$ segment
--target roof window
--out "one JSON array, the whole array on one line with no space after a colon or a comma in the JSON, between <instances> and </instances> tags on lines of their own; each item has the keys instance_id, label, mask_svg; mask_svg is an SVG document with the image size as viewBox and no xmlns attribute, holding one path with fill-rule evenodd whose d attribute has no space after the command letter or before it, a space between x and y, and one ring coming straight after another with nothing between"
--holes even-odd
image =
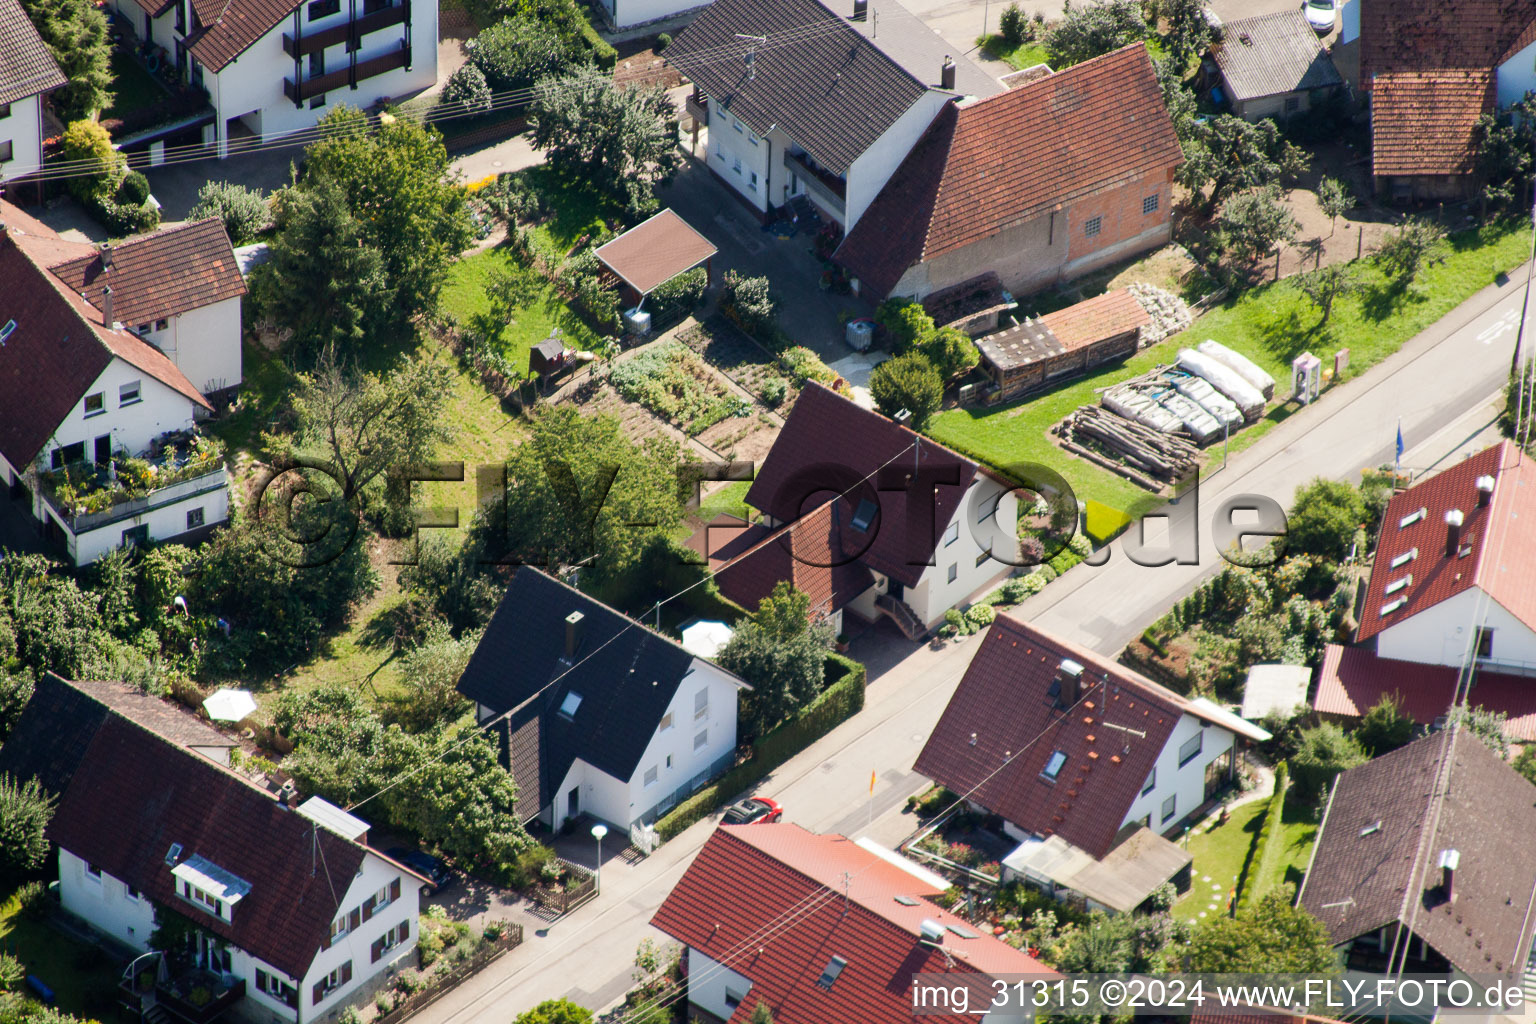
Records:
<instances>
[{"instance_id":1,"label":"roof window","mask_svg":"<svg viewBox=\"0 0 1536 1024\"><path fill-rule=\"evenodd\" d=\"M566 695L561 705L559 713L567 718L573 718L582 702L583 698L579 693L572 691Z\"/></svg>"},{"instance_id":2,"label":"roof window","mask_svg":"<svg viewBox=\"0 0 1536 1024\"><path fill-rule=\"evenodd\" d=\"M872 524L874 518L878 511L878 505L873 501L867 498L860 501L851 520L851 526L861 532L867 532Z\"/></svg>"},{"instance_id":3,"label":"roof window","mask_svg":"<svg viewBox=\"0 0 1536 1024\"><path fill-rule=\"evenodd\" d=\"M1399 597L1381 606L1380 613L1380 617L1384 617L1401 608L1407 604L1406 597Z\"/></svg>"},{"instance_id":4,"label":"roof window","mask_svg":"<svg viewBox=\"0 0 1536 1024\"><path fill-rule=\"evenodd\" d=\"M1392 582L1385 587L1384 593L1389 595L1404 589L1412 583L1412 574L1409 575Z\"/></svg>"},{"instance_id":5,"label":"roof window","mask_svg":"<svg viewBox=\"0 0 1536 1024\"><path fill-rule=\"evenodd\" d=\"M1382 825L1382 820L1379 819L1359 830L1361 837L1367 836L1379 831Z\"/></svg>"},{"instance_id":6,"label":"roof window","mask_svg":"<svg viewBox=\"0 0 1536 1024\"><path fill-rule=\"evenodd\" d=\"M908 896L898 895L893 898L898 904L909 907L918 905L918 900Z\"/></svg>"},{"instance_id":7,"label":"roof window","mask_svg":"<svg viewBox=\"0 0 1536 1024\"><path fill-rule=\"evenodd\" d=\"M1427 515L1427 508L1421 507L1420 509L1403 517L1399 523L1399 528L1403 529L1416 523L1424 519Z\"/></svg>"},{"instance_id":8,"label":"roof window","mask_svg":"<svg viewBox=\"0 0 1536 1024\"><path fill-rule=\"evenodd\" d=\"M0 326L0 345L4 345L8 339L15 330L17 326L15 319L10 319L2 326Z\"/></svg>"},{"instance_id":9,"label":"roof window","mask_svg":"<svg viewBox=\"0 0 1536 1024\"><path fill-rule=\"evenodd\" d=\"M1391 560L1390 564L1391 568L1400 568L1416 558L1418 554L1418 548L1414 547L1408 551L1400 554Z\"/></svg>"},{"instance_id":10,"label":"roof window","mask_svg":"<svg viewBox=\"0 0 1536 1024\"><path fill-rule=\"evenodd\" d=\"M1067 759L1067 754L1058 750L1053 752L1041 774L1046 779L1053 781L1058 777Z\"/></svg>"},{"instance_id":11,"label":"roof window","mask_svg":"<svg viewBox=\"0 0 1536 1024\"><path fill-rule=\"evenodd\" d=\"M830 989L848 963L846 959L840 956L834 955L830 959L826 967L816 982L819 987Z\"/></svg>"}]
</instances>

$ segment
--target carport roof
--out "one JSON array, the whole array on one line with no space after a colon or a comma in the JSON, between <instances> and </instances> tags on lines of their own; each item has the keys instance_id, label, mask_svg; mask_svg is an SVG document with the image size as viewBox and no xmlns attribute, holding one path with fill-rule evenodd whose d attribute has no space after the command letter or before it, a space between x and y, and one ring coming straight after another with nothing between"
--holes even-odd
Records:
<instances>
[{"instance_id":1,"label":"carport roof","mask_svg":"<svg viewBox=\"0 0 1536 1024\"><path fill-rule=\"evenodd\" d=\"M699 266L718 252L717 248L673 210L667 208L597 249L597 258L624 282L643 295L675 277Z\"/></svg>"}]
</instances>

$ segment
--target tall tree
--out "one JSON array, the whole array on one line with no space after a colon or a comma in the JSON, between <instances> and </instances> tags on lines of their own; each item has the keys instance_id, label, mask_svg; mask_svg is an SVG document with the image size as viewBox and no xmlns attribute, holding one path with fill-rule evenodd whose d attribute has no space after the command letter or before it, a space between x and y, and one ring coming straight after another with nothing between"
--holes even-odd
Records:
<instances>
[{"instance_id":1,"label":"tall tree","mask_svg":"<svg viewBox=\"0 0 1536 1024\"><path fill-rule=\"evenodd\" d=\"M1216 973L1271 973L1300 972L1326 974L1338 974L1339 962L1326 927L1302 908L1293 906L1294 888L1287 884L1274 887L1234 918L1218 915L1203 920L1195 927L1189 949L1189 971Z\"/></svg>"},{"instance_id":2,"label":"tall tree","mask_svg":"<svg viewBox=\"0 0 1536 1024\"><path fill-rule=\"evenodd\" d=\"M1210 43L1211 33L1210 24L1207 19L1203 0L1155 0L1153 16L1162 20L1166 25L1165 46L1178 72L1185 72Z\"/></svg>"},{"instance_id":3,"label":"tall tree","mask_svg":"<svg viewBox=\"0 0 1536 1024\"><path fill-rule=\"evenodd\" d=\"M404 118L390 119L371 131L366 116L355 108L340 106L321 121L322 137L307 148L304 187L326 180L338 187L363 230L365 240L380 252L393 300L389 310L399 319L432 311L450 262L471 243L473 232L464 189L451 179L449 159L440 132Z\"/></svg>"},{"instance_id":4,"label":"tall tree","mask_svg":"<svg viewBox=\"0 0 1536 1024\"><path fill-rule=\"evenodd\" d=\"M23 7L45 45L67 80L64 86L51 95L62 121L94 118L112 102L111 41L105 12L86 0L25 0Z\"/></svg>"},{"instance_id":5,"label":"tall tree","mask_svg":"<svg viewBox=\"0 0 1536 1024\"><path fill-rule=\"evenodd\" d=\"M447 622L435 619L428 627L423 642L405 652L400 661L400 676L403 692L393 704L392 717L410 732L421 732L442 724L449 724L468 708L469 703L455 687L479 641L479 633L472 633L456 639L451 635Z\"/></svg>"},{"instance_id":6,"label":"tall tree","mask_svg":"<svg viewBox=\"0 0 1536 1024\"><path fill-rule=\"evenodd\" d=\"M1354 737L1345 733L1336 723L1325 723L1301 730L1298 739L1298 749L1289 762L1295 785L1295 796L1302 801L1313 802L1321 799L1325 788L1330 787L1341 772L1365 763L1369 758Z\"/></svg>"},{"instance_id":7,"label":"tall tree","mask_svg":"<svg viewBox=\"0 0 1536 1024\"><path fill-rule=\"evenodd\" d=\"M1321 310L1322 316L1317 328L1327 324L1336 300L1354 290L1356 283L1348 264L1331 264L1297 277L1297 287Z\"/></svg>"},{"instance_id":8,"label":"tall tree","mask_svg":"<svg viewBox=\"0 0 1536 1024\"><path fill-rule=\"evenodd\" d=\"M1281 202L1278 189L1271 186L1234 195L1224 205L1216 226L1215 239L1227 257L1229 267L1246 271L1257 262L1275 252L1280 245L1294 241L1300 224Z\"/></svg>"},{"instance_id":9,"label":"tall tree","mask_svg":"<svg viewBox=\"0 0 1536 1024\"><path fill-rule=\"evenodd\" d=\"M1132 0L1096 0L1077 6L1066 0L1063 11L1063 18L1049 29L1043 40L1051 67L1059 70L1108 53L1130 43L1146 38L1149 30L1139 4Z\"/></svg>"},{"instance_id":10,"label":"tall tree","mask_svg":"<svg viewBox=\"0 0 1536 1024\"><path fill-rule=\"evenodd\" d=\"M1186 162L1178 171L1179 181L1194 192L1210 187L1202 211L1207 217L1237 192L1276 186L1304 171L1309 161L1304 152L1283 138L1274 122L1268 118L1253 123L1231 115L1221 115L1204 122L1190 120L1183 139Z\"/></svg>"},{"instance_id":11,"label":"tall tree","mask_svg":"<svg viewBox=\"0 0 1536 1024\"><path fill-rule=\"evenodd\" d=\"M1421 269L1439 257L1445 248L1445 231L1436 222L1413 216L1391 231L1378 247L1374 258L1401 288L1413 283Z\"/></svg>"},{"instance_id":12,"label":"tall tree","mask_svg":"<svg viewBox=\"0 0 1536 1024\"><path fill-rule=\"evenodd\" d=\"M1286 544L1288 552L1295 554L1312 554L1340 561L1348 554L1348 546L1367 515L1361 491L1349 483L1317 477L1296 489L1287 524Z\"/></svg>"},{"instance_id":13,"label":"tall tree","mask_svg":"<svg viewBox=\"0 0 1536 1024\"><path fill-rule=\"evenodd\" d=\"M1354 736L1369 756L1374 758L1404 746L1412 740L1418 728L1414 720L1404 709L1399 695L1395 692L1383 696L1362 717Z\"/></svg>"},{"instance_id":14,"label":"tall tree","mask_svg":"<svg viewBox=\"0 0 1536 1024\"><path fill-rule=\"evenodd\" d=\"M347 200L338 184L320 180L303 188L289 188L279 192L275 200L277 232L270 244L270 259L252 273L251 292L262 315L292 332L294 353L302 363L311 363L325 351L346 355L356 354L373 335L390 297L379 251L364 241L365 231L349 210Z\"/></svg>"},{"instance_id":15,"label":"tall tree","mask_svg":"<svg viewBox=\"0 0 1536 1024\"><path fill-rule=\"evenodd\" d=\"M36 778L23 781L8 774L0 774L0 875L15 880L34 873L43 866L48 854L48 842L45 836L45 830L56 805L56 799L44 790Z\"/></svg>"},{"instance_id":16,"label":"tall tree","mask_svg":"<svg viewBox=\"0 0 1536 1024\"><path fill-rule=\"evenodd\" d=\"M919 431L941 406L943 393L943 381L931 362L921 353L913 352L886 360L876 366L871 373L869 387L877 406L884 415L894 417L904 411L910 414L909 426Z\"/></svg>"},{"instance_id":17,"label":"tall tree","mask_svg":"<svg viewBox=\"0 0 1536 1024\"><path fill-rule=\"evenodd\" d=\"M742 715L755 735L762 735L795 712L817 694L823 680L826 652L833 646L830 627L809 621L810 599L787 581L778 582L769 596L762 599L752 620L740 624L717 658L719 664L747 681L754 689L744 695Z\"/></svg>"},{"instance_id":18,"label":"tall tree","mask_svg":"<svg viewBox=\"0 0 1536 1024\"><path fill-rule=\"evenodd\" d=\"M589 67L564 76L544 78L535 87L529 118L534 127L533 146L546 150L549 163L582 179L599 192L619 197L632 217L655 209L654 188L670 179L677 166L675 129L676 111L661 85L617 87L610 75Z\"/></svg>"}]
</instances>

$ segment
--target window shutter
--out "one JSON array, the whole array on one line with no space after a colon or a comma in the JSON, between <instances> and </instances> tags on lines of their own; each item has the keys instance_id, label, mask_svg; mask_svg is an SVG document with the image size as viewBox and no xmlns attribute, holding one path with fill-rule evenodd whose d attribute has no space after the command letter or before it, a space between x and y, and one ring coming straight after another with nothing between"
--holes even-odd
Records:
<instances>
[{"instance_id":1,"label":"window shutter","mask_svg":"<svg viewBox=\"0 0 1536 1024\"><path fill-rule=\"evenodd\" d=\"M365 922L369 921L373 915L374 907L374 898L370 897L362 906L362 921Z\"/></svg>"},{"instance_id":2,"label":"window shutter","mask_svg":"<svg viewBox=\"0 0 1536 1024\"><path fill-rule=\"evenodd\" d=\"M399 935L402 942L406 940L410 937L410 920L408 917L399 924Z\"/></svg>"},{"instance_id":3,"label":"window shutter","mask_svg":"<svg viewBox=\"0 0 1536 1024\"><path fill-rule=\"evenodd\" d=\"M345 985L351 981L353 976L352 962L349 960L341 965L341 984Z\"/></svg>"},{"instance_id":4,"label":"window shutter","mask_svg":"<svg viewBox=\"0 0 1536 1024\"><path fill-rule=\"evenodd\" d=\"M391 900L399 899L401 894L401 880L397 877L391 882L390 889L390 896Z\"/></svg>"},{"instance_id":5,"label":"window shutter","mask_svg":"<svg viewBox=\"0 0 1536 1024\"><path fill-rule=\"evenodd\" d=\"M256 981L256 987L264 993L268 992L268 975L263 969L257 969L255 973Z\"/></svg>"},{"instance_id":6,"label":"window shutter","mask_svg":"<svg viewBox=\"0 0 1536 1024\"><path fill-rule=\"evenodd\" d=\"M384 947L384 938L381 937L373 942L371 948L371 958L372 962L377 963L380 959L382 955Z\"/></svg>"},{"instance_id":7,"label":"window shutter","mask_svg":"<svg viewBox=\"0 0 1536 1024\"><path fill-rule=\"evenodd\" d=\"M313 1004L317 1006L321 1003L324 997L325 987L325 982L323 979L314 985L313 990Z\"/></svg>"},{"instance_id":8,"label":"window shutter","mask_svg":"<svg viewBox=\"0 0 1536 1024\"><path fill-rule=\"evenodd\" d=\"M350 912L349 919L349 930L354 930L360 925L361 919L360 910L355 908Z\"/></svg>"}]
</instances>

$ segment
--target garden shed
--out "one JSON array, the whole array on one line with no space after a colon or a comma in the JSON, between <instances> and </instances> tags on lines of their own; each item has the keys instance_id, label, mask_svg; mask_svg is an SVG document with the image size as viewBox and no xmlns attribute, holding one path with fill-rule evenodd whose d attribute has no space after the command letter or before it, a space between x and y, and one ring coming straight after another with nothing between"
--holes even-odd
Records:
<instances>
[{"instance_id":1,"label":"garden shed","mask_svg":"<svg viewBox=\"0 0 1536 1024\"><path fill-rule=\"evenodd\" d=\"M638 306L644 297L666 282L700 266L709 274L710 262L719 250L672 209L667 208L595 250L597 258L618 279L625 308Z\"/></svg>"},{"instance_id":2,"label":"garden shed","mask_svg":"<svg viewBox=\"0 0 1536 1024\"><path fill-rule=\"evenodd\" d=\"M1151 317L1129 289L1120 289L975 339L981 358L982 369L997 386L997 400L1006 401L1069 377L1079 375L1101 363L1135 354L1139 346L1142 329L1151 323Z\"/></svg>"}]
</instances>

